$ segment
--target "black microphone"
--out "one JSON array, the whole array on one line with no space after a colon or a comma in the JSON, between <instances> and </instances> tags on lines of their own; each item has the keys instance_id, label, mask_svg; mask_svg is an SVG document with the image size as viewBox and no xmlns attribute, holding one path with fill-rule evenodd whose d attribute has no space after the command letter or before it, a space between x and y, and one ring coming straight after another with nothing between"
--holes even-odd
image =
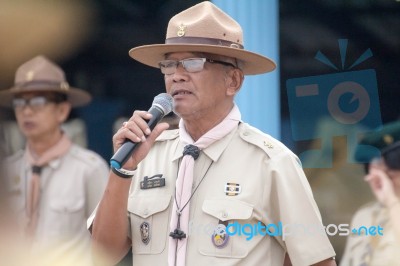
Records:
<instances>
[{"instance_id":1,"label":"black microphone","mask_svg":"<svg viewBox=\"0 0 400 266\"><path fill-rule=\"evenodd\" d=\"M172 96L166 93L161 93L154 98L152 105L148 112L152 114L152 118L147 123L150 129L153 130L156 125L164 116L172 111L173 105L173 100ZM120 169L131 156L133 152L140 142L138 143L132 141L127 139L121 146L113 156L110 160L110 165L116 169Z\"/></svg>"}]
</instances>

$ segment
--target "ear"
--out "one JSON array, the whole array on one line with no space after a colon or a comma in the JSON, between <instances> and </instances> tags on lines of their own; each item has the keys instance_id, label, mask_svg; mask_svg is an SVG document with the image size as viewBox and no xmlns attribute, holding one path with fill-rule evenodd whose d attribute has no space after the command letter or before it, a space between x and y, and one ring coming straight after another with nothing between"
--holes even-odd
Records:
<instances>
[{"instance_id":1,"label":"ear","mask_svg":"<svg viewBox=\"0 0 400 266\"><path fill-rule=\"evenodd\" d=\"M57 105L57 111L56 109L58 120L61 124L62 123L66 121L70 113L71 109L71 104L68 102L62 102Z\"/></svg>"},{"instance_id":2,"label":"ear","mask_svg":"<svg viewBox=\"0 0 400 266\"><path fill-rule=\"evenodd\" d=\"M226 92L228 96L234 96L240 89L242 85L244 80L244 76L242 71L240 69L234 68L236 69L230 69L226 75L225 84L227 89Z\"/></svg>"}]
</instances>

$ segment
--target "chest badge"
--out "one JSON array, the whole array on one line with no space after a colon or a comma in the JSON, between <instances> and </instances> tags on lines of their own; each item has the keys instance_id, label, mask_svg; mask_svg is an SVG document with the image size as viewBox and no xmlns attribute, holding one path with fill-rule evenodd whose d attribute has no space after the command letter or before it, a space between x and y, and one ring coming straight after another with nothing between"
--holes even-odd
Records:
<instances>
[{"instance_id":1,"label":"chest badge","mask_svg":"<svg viewBox=\"0 0 400 266\"><path fill-rule=\"evenodd\" d=\"M240 184L234 183L226 183L224 191L227 196L235 196L241 193L241 188Z\"/></svg>"},{"instance_id":2,"label":"chest badge","mask_svg":"<svg viewBox=\"0 0 400 266\"><path fill-rule=\"evenodd\" d=\"M228 235L226 230L227 230L226 226L223 224L218 224L216 228L215 228L211 237L212 242L216 248L222 248L226 246L229 240L229 235Z\"/></svg>"},{"instance_id":3,"label":"chest badge","mask_svg":"<svg viewBox=\"0 0 400 266\"><path fill-rule=\"evenodd\" d=\"M141 238L142 242L146 245L149 243L150 239L150 224L147 222L143 222L140 226L140 230Z\"/></svg>"},{"instance_id":4,"label":"chest badge","mask_svg":"<svg viewBox=\"0 0 400 266\"><path fill-rule=\"evenodd\" d=\"M151 177L145 176L143 180L143 181L140 182L140 188L143 189L148 189L160 187L164 187L165 185L165 179L162 174L157 174Z\"/></svg>"}]
</instances>

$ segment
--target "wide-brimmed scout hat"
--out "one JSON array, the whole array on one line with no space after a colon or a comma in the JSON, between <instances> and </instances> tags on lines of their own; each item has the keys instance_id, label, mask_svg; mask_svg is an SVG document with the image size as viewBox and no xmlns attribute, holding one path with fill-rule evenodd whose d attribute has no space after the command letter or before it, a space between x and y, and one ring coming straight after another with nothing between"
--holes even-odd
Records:
<instances>
[{"instance_id":1,"label":"wide-brimmed scout hat","mask_svg":"<svg viewBox=\"0 0 400 266\"><path fill-rule=\"evenodd\" d=\"M379 158L382 154L386 153L391 150L396 149L400 147L400 121L394 121L396 122L391 122L384 125L380 128L376 130L369 132L365 133L359 142L356 148L354 159L358 162L366 163L370 162L373 158Z\"/></svg>"},{"instance_id":2,"label":"wide-brimmed scout hat","mask_svg":"<svg viewBox=\"0 0 400 266\"><path fill-rule=\"evenodd\" d=\"M269 72L275 69L276 65L272 60L262 55L245 50L243 44L243 34L241 26L233 19L209 1L205 1L185 10L171 18L168 25L165 44L146 45L133 48L129 51L129 55L136 60L147 65L158 68L159 61L164 60L167 53L178 52L203 52L235 58L242 62L241 68L245 75L251 75Z\"/></svg>"},{"instance_id":3,"label":"wide-brimmed scout hat","mask_svg":"<svg viewBox=\"0 0 400 266\"><path fill-rule=\"evenodd\" d=\"M55 92L64 94L67 96L67 100L71 103L72 107L82 106L90 102L91 98L90 94L83 90L76 88L70 87L66 80L64 71L58 66L42 55L39 55L21 65L17 70L15 76L15 81L14 86L6 90L0 91L0 106L7 107L12 107L12 100L16 94L31 92Z\"/></svg>"}]
</instances>

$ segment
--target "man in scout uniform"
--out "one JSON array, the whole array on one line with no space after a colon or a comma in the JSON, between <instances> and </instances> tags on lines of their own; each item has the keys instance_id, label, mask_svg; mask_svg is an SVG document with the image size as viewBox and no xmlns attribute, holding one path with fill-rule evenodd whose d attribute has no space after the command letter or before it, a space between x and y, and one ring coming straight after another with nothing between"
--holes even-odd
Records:
<instances>
[{"instance_id":1,"label":"man in scout uniform","mask_svg":"<svg viewBox=\"0 0 400 266\"><path fill-rule=\"evenodd\" d=\"M351 230L355 229L348 238L344 255L341 261L341 265L345 266L360 265L366 266L385 265L399 265L400 259L400 122L396 121L385 125L380 130L365 135L358 145L355 156L356 160L367 164L367 174L364 179L368 182L372 191L377 200L362 207L361 207L353 217L351 225Z\"/></svg>"},{"instance_id":2,"label":"man in scout uniform","mask_svg":"<svg viewBox=\"0 0 400 266\"><path fill-rule=\"evenodd\" d=\"M167 123L159 123L152 132L145 121L151 117L147 111L135 111L133 115L112 138L115 152L127 138L140 144L122 169L112 168L107 189L92 220L87 221L91 227L94 248L109 255L107 263L117 263L130 248L133 254L132 265L283 265L285 256L289 255L293 265L336 265L333 259L335 253L325 234L282 237L277 231L274 236L266 235L264 230L247 237L248 229L267 224L287 224L322 225L319 212L297 157L280 142L241 121L240 111L234 102L234 97L240 89L245 75L259 74L272 71L276 65L268 58L243 49L243 34L239 24L209 1L205 1L174 16L169 22L165 44L150 45L133 48L129 55L136 60L150 66L160 68L165 78L166 92L173 97L175 111L181 118L178 130L167 130ZM236 233L227 231L230 223L236 223L247 231ZM160 179L157 186L144 186L155 178ZM149 235L142 233L144 224L148 229Z\"/></svg>"},{"instance_id":3,"label":"man in scout uniform","mask_svg":"<svg viewBox=\"0 0 400 266\"><path fill-rule=\"evenodd\" d=\"M9 190L11 194L12 207L18 216L18 220L32 255L41 259L48 259L49 265L90 265L91 261L90 250L90 237L86 229L86 220L100 199L105 187L109 170L105 161L97 154L74 144L62 130L61 125L67 118L72 107L82 106L88 103L91 98L89 94L83 90L70 87L65 79L64 72L55 64L43 56L37 56L23 64L16 70L15 83L11 89L0 91L0 106L13 108L19 128L26 139L26 147L5 160L4 166Z\"/></svg>"}]
</instances>

